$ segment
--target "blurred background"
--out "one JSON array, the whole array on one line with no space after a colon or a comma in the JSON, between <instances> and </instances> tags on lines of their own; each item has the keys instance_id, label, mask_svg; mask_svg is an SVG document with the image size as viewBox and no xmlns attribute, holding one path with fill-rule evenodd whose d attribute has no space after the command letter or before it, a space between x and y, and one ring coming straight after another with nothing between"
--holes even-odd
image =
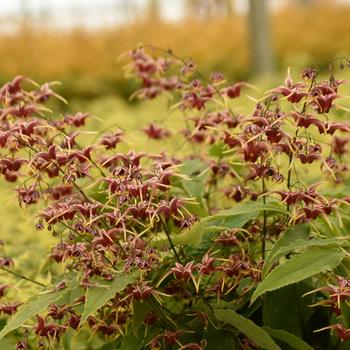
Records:
<instances>
[{"instance_id":1,"label":"blurred background","mask_svg":"<svg viewBox=\"0 0 350 350\"><path fill-rule=\"evenodd\" d=\"M296 71L302 67L326 62L335 57L348 55L350 48L350 0L155 0L0 0L0 84L18 74L24 74L41 82L55 80L62 81L60 91L69 101L98 99L113 94L125 99L134 89L132 82L125 80L121 66L126 63L117 59L121 53L133 48L139 43L150 44L165 49L171 48L178 56L194 58L203 74L217 69L223 72L233 81L245 79L252 80L272 72L275 80L285 75L286 67L292 66Z\"/></svg>"}]
</instances>

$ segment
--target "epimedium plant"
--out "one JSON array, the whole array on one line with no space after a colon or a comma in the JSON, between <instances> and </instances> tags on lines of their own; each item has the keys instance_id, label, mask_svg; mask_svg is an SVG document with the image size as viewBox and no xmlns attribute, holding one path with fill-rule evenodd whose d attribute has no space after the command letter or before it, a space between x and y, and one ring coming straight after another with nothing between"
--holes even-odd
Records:
<instances>
[{"instance_id":1,"label":"epimedium plant","mask_svg":"<svg viewBox=\"0 0 350 350\"><path fill-rule=\"evenodd\" d=\"M244 115L236 112L232 102L240 101L242 89L251 89L247 83L229 84L221 73L214 73L207 79L200 74L191 60L183 60L168 52L139 47L128 54L127 72L140 81L141 86L134 96L140 99L152 99L168 94L173 100L173 107L183 115L183 130L168 130L162 124L152 123L142 129L146 136L154 140L175 139L177 149L157 154L131 151L124 153L117 148L128 139L125 131L117 130L104 134L92 145L84 146L82 129L89 118L88 114L61 115L51 112L47 104L53 98L63 99L53 91L53 84L40 85L20 75L0 89L0 171L4 180L15 183L19 207L37 207L37 231L48 230L57 238L57 244L50 250L50 284L19 274L13 260L3 253L0 259L0 270L32 283L41 290L22 305L20 293L10 299L8 295L9 285L0 285L1 315L10 315L0 331L0 338L16 336L16 349L58 348L71 349L91 349L95 346L81 340L82 333L99 340L100 349L269 349L346 349L350 336L349 225L348 207L350 202L347 165L350 123L336 120L340 86L347 82L331 76L324 81L316 69L304 69L299 82L294 83L289 72L284 84L266 92L260 100L254 100L252 111Z\"/></svg>"}]
</instances>

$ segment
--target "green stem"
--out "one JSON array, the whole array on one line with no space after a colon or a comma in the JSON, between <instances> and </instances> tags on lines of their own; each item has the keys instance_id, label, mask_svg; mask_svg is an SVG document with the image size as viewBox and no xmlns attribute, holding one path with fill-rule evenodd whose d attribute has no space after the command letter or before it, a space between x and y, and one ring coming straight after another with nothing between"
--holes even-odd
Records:
<instances>
[{"instance_id":1,"label":"green stem","mask_svg":"<svg viewBox=\"0 0 350 350\"><path fill-rule=\"evenodd\" d=\"M42 283L27 277L16 272L8 269L4 267L0 267L0 269L19 278L30 282L37 285L41 287L46 287L46 285Z\"/></svg>"},{"instance_id":2,"label":"green stem","mask_svg":"<svg viewBox=\"0 0 350 350\"><path fill-rule=\"evenodd\" d=\"M163 217L160 217L161 222L163 227L168 240L171 248L174 254L177 261L177 262L181 264L181 261L179 256L171 239L170 234L167 227L165 220L164 221Z\"/></svg>"}]
</instances>

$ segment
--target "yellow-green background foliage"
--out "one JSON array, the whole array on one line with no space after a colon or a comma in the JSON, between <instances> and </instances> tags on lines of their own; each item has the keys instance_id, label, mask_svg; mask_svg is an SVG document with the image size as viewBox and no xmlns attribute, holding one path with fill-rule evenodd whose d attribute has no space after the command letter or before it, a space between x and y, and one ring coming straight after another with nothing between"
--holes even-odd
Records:
<instances>
[{"instance_id":1,"label":"yellow-green background foliage","mask_svg":"<svg viewBox=\"0 0 350 350\"><path fill-rule=\"evenodd\" d=\"M181 57L192 57L204 73L214 70L221 70L233 79L250 78L249 59L249 47L246 18L236 15L230 17L206 21L187 20L180 22L141 21L117 28L90 31L79 28L70 31L33 27L29 24L17 33L0 35L0 77L2 81L20 73L41 80L61 80L64 84L64 92L66 96L93 97L112 92L117 92L126 95L131 91L131 86L125 83L121 67L123 61L117 63L117 58L124 52L134 47L140 43L149 44L165 49L170 48ZM348 54L350 43L350 32L349 27L350 7L333 6L330 4L317 7L289 7L272 14L272 24L273 40L277 68L281 69L290 66L299 68L304 65L324 63L332 58Z\"/></svg>"}]
</instances>

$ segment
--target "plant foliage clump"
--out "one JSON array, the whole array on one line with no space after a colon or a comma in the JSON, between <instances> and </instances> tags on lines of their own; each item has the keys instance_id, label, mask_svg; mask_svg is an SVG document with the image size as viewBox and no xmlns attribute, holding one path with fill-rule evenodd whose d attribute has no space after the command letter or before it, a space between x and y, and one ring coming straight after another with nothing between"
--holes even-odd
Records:
<instances>
[{"instance_id":1,"label":"plant foliage clump","mask_svg":"<svg viewBox=\"0 0 350 350\"><path fill-rule=\"evenodd\" d=\"M162 58L140 47L128 53L130 61L126 70L140 80L141 86L134 96L140 99L153 99L165 94L175 99L174 106L184 117L182 130L169 130L159 123L148 124L142 131L153 140L176 139L177 150L154 154L134 151L120 152L117 148L128 139L124 130L114 130L102 135L89 146L83 145L83 128L90 116L84 113L57 115L48 108L49 99L60 98L53 90L53 84L40 85L20 75L0 89L0 171L4 180L15 183L19 207L37 207L37 231L48 230L57 238L57 243L50 251L50 269L41 273L52 276L50 285L17 273L12 259L4 254L0 257L0 268L38 286L41 290L23 305L15 300L0 303L0 314L11 315L0 331L0 338L8 337L16 330L17 349L54 348L59 342L68 350L79 341L80 334L92 333L103 349L316 349L341 348L350 337L349 299L350 293L349 266L349 218L347 214L350 198L347 161L350 126L348 122L333 120L339 110L340 86L346 82L333 76L323 81L316 69L304 69L300 81L294 83L289 72L284 84L266 92L247 114L236 113L234 105L241 100L242 89L255 88L244 82L229 84L221 73L214 73L207 79L200 74L191 60L183 61L167 51ZM0 297L6 300L10 285L0 285Z\"/></svg>"}]
</instances>

